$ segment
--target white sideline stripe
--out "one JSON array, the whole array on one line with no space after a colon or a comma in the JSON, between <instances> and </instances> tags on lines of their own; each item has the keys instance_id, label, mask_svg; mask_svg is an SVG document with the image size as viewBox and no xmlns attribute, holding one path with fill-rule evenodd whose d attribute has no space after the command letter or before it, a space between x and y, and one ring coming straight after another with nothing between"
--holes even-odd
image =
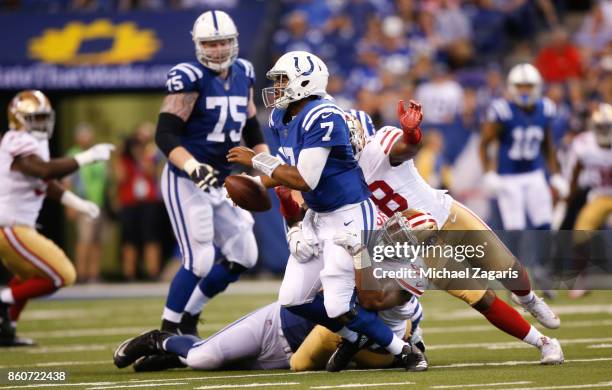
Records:
<instances>
[{"instance_id":1,"label":"white sideline stripe","mask_svg":"<svg viewBox=\"0 0 612 390\"><path fill-rule=\"evenodd\" d=\"M109 328L87 328L68 330L61 330L42 332L23 332L24 336L43 339L48 338L65 338L89 336L99 336L136 335L142 333L153 326L141 326ZM219 330L228 324L226 323L208 323L197 327L202 330Z\"/></svg>"},{"instance_id":2,"label":"white sideline stripe","mask_svg":"<svg viewBox=\"0 0 612 390\"><path fill-rule=\"evenodd\" d=\"M587 348L592 349L599 349L612 348L612 344L603 343L601 344L595 344L587 346Z\"/></svg>"},{"instance_id":3,"label":"white sideline stripe","mask_svg":"<svg viewBox=\"0 0 612 390\"><path fill-rule=\"evenodd\" d=\"M310 389L324 389L345 388L354 388L371 387L375 386L394 385L400 385L417 384L414 382L383 382L381 383L351 383L339 385L314 386L311 386Z\"/></svg>"},{"instance_id":4,"label":"white sideline stripe","mask_svg":"<svg viewBox=\"0 0 612 390\"><path fill-rule=\"evenodd\" d=\"M431 369L448 368L462 368L469 367L492 366L506 366L529 365L539 365L540 361L534 360L532 361L516 361L494 362L481 362L459 363L446 365L432 366L428 367ZM575 359L566 359L564 363L580 363L602 361L612 361L612 357L606 357L602 358Z\"/></svg>"},{"instance_id":5,"label":"white sideline stripe","mask_svg":"<svg viewBox=\"0 0 612 390\"><path fill-rule=\"evenodd\" d=\"M530 348L533 346L517 341L511 341L513 342L495 343L476 343L454 344L426 345L428 350L452 349L471 348L484 348L492 350L522 348ZM559 342L564 345L568 345L588 343L605 342L612 342L612 338L584 338L582 339L560 339Z\"/></svg>"},{"instance_id":6,"label":"white sideline stripe","mask_svg":"<svg viewBox=\"0 0 612 390\"><path fill-rule=\"evenodd\" d=\"M612 305L608 304L595 304L591 305L552 305L551 308L557 315L584 314L612 314ZM431 311L427 310L426 313L428 319L432 319L444 321L455 321L458 319L478 318L483 315L472 309L459 309L461 310L447 311Z\"/></svg>"},{"instance_id":7,"label":"white sideline stripe","mask_svg":"<svg viewBox=\"0 0 612 390\"><path fill-rule=\"evenodd\" d=\"M472 384L450 385L442 385L432 386L429 388L436 389L445 389L458 388L477 387L496 386L511 385L524 384L528 384L533 383L530 381L519 381L515 382L498 382L494 383Z\"/></svg>"},{"instance_id":8,"label":"white sideline stripe","mask_svg":"<svg viewBox=\"0 0 612 390\"><path fill-rule=\"evenodd\" d=\"M89 390L98 390L107 389L124 388L128 388L157 387L166 386L181 385L185 385L189 383L185 382L168 382L170 383L166 383L150 384L150 383L131 385L107 386L90 387L86 389Z\"/></svg>"},{"instance_id":9,"label":"white sideline stripe","mask_svg":"<svg viewBox=\"0 0 612 390\"><path fill-rule=\"evenodd\" d=\"M426 325L423 329L426 334L431 334L448 333L452 329L452 333L464 332L468 333L475 332L490 331L499 332L499 329L489 324L483 325L454 326L451 328L449 326L433 327L428 327ZM612 320L587 320L585 321L565 321L561 324L563 328L575 328L599 326L608 326L612 325ZM544 327L539 324L534 324L538 328L544 329ZM426 313L427 316L430 313Z\"/></svg>"},{"instance_id":10,"label":"white sideline stripe","mask_svg":"<svg viewBox=\"0 0 612 390\"><path fill-rule=\"evenodd\" d=\"M500 390L546 390L569 389L578 389L589 388L608 387L612 387L612 381L607 382L602 382L589 384L573 385L548 386L538 387L530 387L508 388L498 389Z\"/></svg>"},{"instance_id":11,"label":"white sideline stripe","mask_svg":"<svg viewBox=\"0 0 612 390\"><path fill-rule=\"evenodd\" d=\"M288 385L286 386L298 385L301 383L297 382L279 382L277 383L257 383L243 384L221 385L211 385L207 386L195 387L194 390L199 389L216 389L237 388L245 388L260 387L283 386Z\"/></svg>"},{"instance_id":12,"label":"white sideline stripe","mask_svg":"<svg viewBox=\"0 0 612 390\"><path fill-rule=\"evenodd\" d=\"M262 377L307 375L316 374L326 374L326 371L313 371L291 372L289 371L285 373L276 373L214 376L203 377L201 376L181 378L179 380L186 381L220 380ZM151 383L168 381L176 379L165 379L137 380L111 382L100 382L63 384L37 384L18 386L12 386L0 387L0 390L45 387L107 385L111 385L141 383ZM431 369L494 366L538 365L540 362L536 360L531 361L482 362L460 363L456 364L433 366L428 367ZM59 366L72 365L89 365L110 364L107 359L102 361L76 362L63 362L43 363L48 366L51 365ZM612 357L608 358L567 359L566 358L565 363L584 363L600 361L612 361ZM370 370L364 370L370 372L379 371L403 371L403 369L374 369ZM37 365L27 364L29 365L7 366L0 366L0 368L41 366ZM346 372L365 372L362 370L346 370ZM510 389L501 389L504 390L512 390Z\"/></svg>"}]
</instances>

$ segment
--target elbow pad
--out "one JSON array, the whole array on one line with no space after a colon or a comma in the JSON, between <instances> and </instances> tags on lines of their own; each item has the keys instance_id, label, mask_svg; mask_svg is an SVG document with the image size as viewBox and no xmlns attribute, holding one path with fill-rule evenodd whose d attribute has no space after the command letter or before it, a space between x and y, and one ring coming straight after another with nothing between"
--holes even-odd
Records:
<instances>
[{"instance_id":1,"label":"elbow pad","mask_svg":"<svg viewBox=\"0 0 612 390\"><path fill-rule=\"evenodd\" d=\"M174 114L163 112L159 114L155 137L155 141L159 149L167 156L169 156L170 152L181 145L180 136L185 125L185 123L181 118Z\"/></svg>"},{"instance_id":2,"label":"elbow pad","mask_svg":"<svg viewBox=\"0 0 612 390\"><path fill-rule=\"evenodd\" d=\"M251 148L259 144L265 143L265 141L261 129L261 127L255 115L254 117L248 118L243 129L243 138L246 146Z\"/></svg>"}]
</instances>

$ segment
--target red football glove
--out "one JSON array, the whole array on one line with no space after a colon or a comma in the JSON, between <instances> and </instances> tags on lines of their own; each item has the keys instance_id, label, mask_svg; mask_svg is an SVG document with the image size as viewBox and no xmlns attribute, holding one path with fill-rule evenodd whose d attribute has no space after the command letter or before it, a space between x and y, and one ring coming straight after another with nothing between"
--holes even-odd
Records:
<instances>
[{"instance_id":1,"label":"red football glove","mask_svg":"<svg viewBox=\"0 0 612 390\"><path fill-rule=\"evenodd\" d=\"M274 188L280 203L280 211L282 216L288 219L297 218L300 214L300 207L298 203L293 199L291 189L284 186L278 186Z\"/></svg>"},{"instance_id":2,"label":"red football glove","mask_svg":"<svg viewBox=\"0 0 612 390\"><path fill-rule=\"evenodd\" d=\"M404 141L409 144L415 145L421 141L422 135L419 126L423 118L423 114L421 110L421 105L413 100L410 100L408 110L405 110L404 101L400 100L397 107L397 112L401 127L404 132Z\"/></svg>"}]
</instances>

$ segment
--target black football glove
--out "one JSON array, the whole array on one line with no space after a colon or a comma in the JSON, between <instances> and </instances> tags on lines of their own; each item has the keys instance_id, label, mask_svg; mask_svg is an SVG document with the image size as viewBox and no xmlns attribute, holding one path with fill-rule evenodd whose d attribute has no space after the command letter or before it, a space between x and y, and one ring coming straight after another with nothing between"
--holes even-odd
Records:
<instances>
[{"instance_id":1,"label":"black football glove","mask_svg":"<svg viewBox=\"0 0 612 390\"><path fill-rule=\"evenodd\" d=\"M209 165L204 163L200 163L188 174L197 187L206 192L209 192L210 187L219 187L219 182L217 178L219 172Z\"/></svg>"}]
</instances>

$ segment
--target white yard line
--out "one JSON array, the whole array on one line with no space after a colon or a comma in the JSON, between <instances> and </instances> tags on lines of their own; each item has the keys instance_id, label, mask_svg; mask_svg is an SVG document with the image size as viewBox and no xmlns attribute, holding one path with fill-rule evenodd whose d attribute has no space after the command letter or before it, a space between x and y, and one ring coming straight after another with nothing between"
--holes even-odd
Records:
<instances>
[{"instance_id":1,"label":"white yard line","mask_svg":"<svg viewBox=\"0 0 612 390\"><path fill-rule=\"evenodd\" d=\"M339 385L312 386L311 385L310 389L325 389L346 388L358 388L378 386L389 386L404 385L408 385L417 384L414 382L383 382L381 383L351 383Z\"/></svg>"},{"instance_id":2,"label":"white yard line","mask_svg":"<svg viewBox=\"0 0 612 390\"><path fill-rule=\"evenodd\" d=\"M100 328L86 328L67 330L44 331L36 332L23 332L23 336L34 338L46 339L47 338L68 338L92 336L92 337L103 336L130 335L134 336L150 329L152 327L142 326L130 326L132 327ZM200 330L219 330L228 324L226 323L207 323L199 327Z\"/></svg>"},{"instance_id":3,"label":"white yard line","mask_svg":"<svg viewBox=\"0 0 612 390\"><path fill-rule=\"evenodd\" d=\"M442 389L463 388L471 388L480 387L499 386L512 385L525 384L529 384L533 382L529 381L518 381L516 382L498 382L494 383L472 384L450 385L439 385L429 387L435 389Z\"/></svg>"},{"instance_id":4,"label":"white yard line","mask_svg":"<svg viewBox=\"0 0 612 390\"><path fill-rule=\"evenodd\" d=\"M484 348L492 350L524 348L533 348L530 345L517 341L496 343L475 343L453 344L426 345L428 350L457 349ZM612 338L584 338L582 339L559 339L560 343L564 345L569 345L589 343L606 342L612 342Z\"/></svg>"},{"instance_id":5,"label":"white yard line","mask_svg":"<svg viewBox=\"0 0 612 390\"><path fill-rule=\"evenodd\" d=\"M591 305L554 305L550 307L556 314L561 315L590 314L612 314L612 305L608 304L593 304ZM448 311L428 310L425 313L428 319L440 321L455 321L459 319L468 319L481 317L481 314L472 309L464 309Z\"/></svg>"},{"instance_id":6,"label":"white yard line","mask_svg":"<svg viewBox=\"0 0 612 390\"><path fill-rule=\"evenodd\" d=\"M299 382L279 382L277 383L255 383L243 384L221 385L211 385L207 386L195 387L194 390L214 389L241 388L265 387L280 386L288 386L299 385Z\"/></svg>"},{"instance_id":7,"label":"white yard line","mask_svg":"<svg viewBox=\"0 0 612 390\"><path fill-rule=\"evenodd\" d=\"M603 343L601 344L595 344L587 346L586 348L593 349L603 349L612 348L612 344Z\"/></svg>"},{"instance_id":8,"label":"white yard line","mask_svg":"<svg viewBox=\"0 0 612 390\"><path fill-rule=\"evenodd\" d=\"M154 387L168 386L179 385L186 385L189 383L185 382L171 382L167 383L159 383L155 384L147 383L131 385L108 386L89 387L87 390L99 390L106 389L127 388L140 388L147 387L145 388ZM172 379L175 380L177 379Z\"/></svg>"},{"instance_id":9,"label":"white yard line","mask_svg":"<svg viewBox=\"0 0 612 390\"><path fill-rule=\"evenodd\" d=\"M547 390L570 389L575 389L598 388L605 387L609 388L612 387L612 381L607 382L603 382L587 384L575 385L564 385L554 386L532 387L505 388L498 390Z\"/></svg>"},{"instance_id":10,"label":"white yard line","mask_svg":"<svg viewBox=\"0 0 612 390\"><path fill-rule=\"evenodd\" d=\"M499 329L489 324L485 324L481 325L453 326L444 326L430 327L425 325L423 329L426 334L443 334L451 332L454 333L465 333L489 331L494 332L499 332ZM608 326L612 325L612 319L608 320L599 320L577 321L563 321L562 326L564 328L576 328L600 326ZM543 329L544 327L537 323L536 327ZM428 317L429 313L427 312L424 314Z\"/></svg>"}]
</instances>

